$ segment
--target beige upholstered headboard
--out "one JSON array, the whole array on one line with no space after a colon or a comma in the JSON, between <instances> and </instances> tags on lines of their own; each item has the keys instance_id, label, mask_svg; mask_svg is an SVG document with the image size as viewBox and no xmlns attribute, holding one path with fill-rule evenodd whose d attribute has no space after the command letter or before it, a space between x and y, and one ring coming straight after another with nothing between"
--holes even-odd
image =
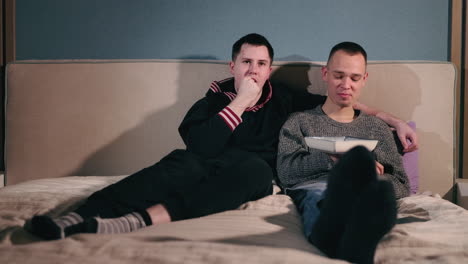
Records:
<instances>
[{"instance_id":1,"label":"beige upholstered headboard","mask_svg":"<svg viewBox=\"0 0 468 264\"><path fill-rule=\"evenodd\" d=\"M227 62L213 61L148 60L140 61L29 61L12 63L7 66L6 127L6 147L5 151L6 181L8 185L31 179L72 175L120 175L129 174L156 161L173 149L185 147L177 134L177 128L184 114L193 103L204 95L212 81L230 76ZM415 121L420 139L420 189L433 191L445 195L453 186L455 171L454 159L455 147L455 117L454 106L456 73L452 64L444 62L371 62L368 67L369 81L363 93L362 102L391 113L403 119ZM312 92L323 93L324 86L320 77L320 63L306 63L276 62L272 78Z\"/></svg>"}]
</instances>

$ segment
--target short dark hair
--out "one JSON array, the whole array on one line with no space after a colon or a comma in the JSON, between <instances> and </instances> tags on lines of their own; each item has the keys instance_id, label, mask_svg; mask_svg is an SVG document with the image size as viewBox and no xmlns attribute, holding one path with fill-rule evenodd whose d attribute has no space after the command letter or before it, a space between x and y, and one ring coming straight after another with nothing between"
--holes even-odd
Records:
<instances>
[{"instance_id":1,"label":"short dark hair","mask_svg":"<svg viewBox=\"0 0 468 264\"><path fill-rule=\"evenodd\" d=\"M342 42L337 44L331 49L327 62L328 63L332 57L337 51L342 50L348 54L350 55L361 54L362 54L365 60L366 65L367 63L367 54L363 47L357 43L346 41L347 42Z\"/></svg>"},{"instance_id":2,"label":"short dark hair","mask_svg":"<svg viewBox=\"0 0 468 264\"><path fill-rule=\"evenodd\" d=\"M235 60L240 51L243 44L248 44L256 46L266 46L268 50L269 56L271 60L271 62L273 61L274 53L273 49L271 45L267 39L263 36L259 34L255 33L251 33L249 34L244 36L238 40L233 44L232 51L232 61L236 61Z\"/></svg>"}]
</instances>

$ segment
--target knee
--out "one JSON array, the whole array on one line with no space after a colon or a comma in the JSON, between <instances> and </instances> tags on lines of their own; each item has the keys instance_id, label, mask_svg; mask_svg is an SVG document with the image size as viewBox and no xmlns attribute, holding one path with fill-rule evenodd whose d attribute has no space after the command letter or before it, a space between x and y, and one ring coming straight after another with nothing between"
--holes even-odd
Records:
<instances>
[{"instance_id":1,"label":"knee","mask_svg":"<svg viewBox=\"0 0 468 264\"><path fill-rule=\"evenodd\" d=\"M368 184L377 180L378 179L374 154L362 146L358 146L345 153L339 160L329 173L328 181L329 193L335 193L335 195L339 195L343 193L347 193L350 195L356 195Z\"/></svg>"},{"instance_id":2,"label":"knee","mask_svg":"<svg viewBox=\"0 0 468 264\"><path fill-rule=\"evenodd\" d=\"M333 168L341 173L347 174L351 172L355 173L367 171L372 170L370 171L375 171L375 159L374 154L362 146L358 146L353 148L344 154L338 161Z\"/></svg>"},{"instance_id":3,"label":"knee","mask_svg":"<svg viewBox=\"0 0 468 264\"><path fill-rule=\"evenodd\" d=\"M375 160L373 153L369 151L366 147L362 146L356 146L344 154L342 158L339 160L348 161L351 163L370 163L374 164Z\"/></svg>"},{"instance_id":4,"label":"knee","mask_svg":"<svg viewBox=\"0 0 468 264\"><path fill-rule=\"evenodd\" d=\"M207 168L205 163L202 158L195 154L186 150L178 149L173 151L163 158L159 163L168 171L170 175L174 175L173 171L175 171L175 174L181 174L181 169L191 174L196 175L202 175L207 174Z\"/></svg>"},{"instance_id":5,"label":"knee","mask_svg":"<svg viewBox=\"0 0 468 264\"><path fill-rule=\"evenodd\" d=\"M257 158L259 159L249 159L242 162L238 165L237 169L230 171L232 180L230 184L232 188L241 189L244 191L247 196L244 200L256 200L266 196L273 193L273 188L272 184L273 176L273 172L270 166L263 159Z\"/></svg>"},{"instance_id":6,"label":"knee","mask_svg":"<svg viewBox=\"0 0 468 264\"><path fill-rule=\"evenodd\" d=\"M258 158L250 158L245 160L238 165L239 170L238 174L240 179L244 179L247 183L254 184L271 184L273 177L273 171L267 162L262 159Z\"/></svg>"}]
</instances>

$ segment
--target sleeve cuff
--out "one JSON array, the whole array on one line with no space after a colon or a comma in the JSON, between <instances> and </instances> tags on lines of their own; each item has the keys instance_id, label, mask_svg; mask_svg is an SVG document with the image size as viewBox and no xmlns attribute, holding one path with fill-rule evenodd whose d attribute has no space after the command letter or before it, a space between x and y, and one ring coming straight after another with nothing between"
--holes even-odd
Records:
<instances>
[{"instance_id":1,"label":"sleeve cuff","mask_svg":"<svg viewBox=\"0 0 468 264\"><path fill-rule=\"evenodd\" d=\"M231 130L232 132L242 121L242 119L231 109L227 106L219 112L218 115L222 117L225 122L229 127Z\"/></svg>"}]
</instances>

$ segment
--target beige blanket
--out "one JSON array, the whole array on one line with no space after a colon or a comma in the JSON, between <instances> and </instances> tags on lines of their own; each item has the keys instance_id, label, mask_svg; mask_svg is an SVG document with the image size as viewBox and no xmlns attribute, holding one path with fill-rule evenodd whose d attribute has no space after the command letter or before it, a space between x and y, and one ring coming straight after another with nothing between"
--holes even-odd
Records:
<instances>
[{"instance_id":1,"label":"beige blanket","mask_svg":"<svg viewBox=\"0 0 468 264\"><path fill-rule=\"evenodd\" d=\"M255 202L246 203L238 209L204 217L144 228L136 232L117 235L80 234L58 241L42 241L29 233L23 227L31 215L48 213L52 215L58 215L75 207L91 193L122 178L122 175L112 177L72 177L38 180L0 188L0 263L255 263L347 263L342 261L329 259L307 242L303 235L300 218L291 200L286 195L271 195ZM399 200L399 216L398 223L393 230L382 239L376 253L376 263L468 263L468 211L436 196L421 194Z\"/></svg>"}]
</instances>

